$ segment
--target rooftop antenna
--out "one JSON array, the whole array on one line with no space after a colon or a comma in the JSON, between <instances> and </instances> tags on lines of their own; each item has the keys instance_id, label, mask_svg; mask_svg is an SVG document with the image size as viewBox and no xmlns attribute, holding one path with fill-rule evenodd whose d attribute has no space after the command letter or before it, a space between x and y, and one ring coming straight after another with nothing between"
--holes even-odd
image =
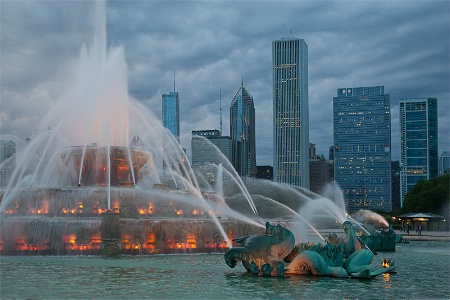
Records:
<instances>
[{"instance_id":1,"label":"rooftop antenna","mask_svg":"<svg viewBox=\"0 0 450 300\"><path fill-rule=\"evenodd\" d=\"M222 113L221 98L221 86L220 88L220 133L222 136Z\"/></svg>"},{"instance_id":2,"label":"rooftop antenna","mask_svg":"<svg viewBox=\"0 0 450 300\"><path fill-rule=\"evenodd\" d=\"M175 85L175 71L174 73L174 81L173 79L174 83L174 92L176 92Z\"/></svg>"}]
</instances>

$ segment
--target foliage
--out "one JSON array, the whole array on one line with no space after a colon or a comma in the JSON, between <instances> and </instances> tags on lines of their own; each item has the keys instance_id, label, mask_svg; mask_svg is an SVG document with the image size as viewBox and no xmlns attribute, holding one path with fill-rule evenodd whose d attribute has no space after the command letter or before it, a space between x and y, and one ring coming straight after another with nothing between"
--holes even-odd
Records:
<instances>
[{"instance_id":1,"label":"foliage","mask_svg":"<svg viewBox=\"0 0 450 300\"><path fill-rule=\"evenodd\" d=\"M449 205L450 185L450 175L445 175L429 180L422 180L417 183L412 190L405 195L403 206L400 212L404 214L416 212L442 214L442 210Z\"/></svg>"}]
</instances>

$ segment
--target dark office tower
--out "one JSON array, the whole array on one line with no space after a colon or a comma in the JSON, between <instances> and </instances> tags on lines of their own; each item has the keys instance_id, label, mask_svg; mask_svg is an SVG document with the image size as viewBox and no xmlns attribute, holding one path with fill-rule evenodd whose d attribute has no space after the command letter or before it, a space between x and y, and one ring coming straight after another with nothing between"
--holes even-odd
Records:
<instances>
[{"instance_id":1,"label":"dark office tower","mask_svg":"<svg viewBox=\"0 0 450 300\"><path fill-rule=\"evenodd\" d=\"M309 189L309 157L308 153L309 141L308 84L308 49L307 45L303 39L293 38L286 38L272 41L273 79L273 147L274 181L285 183Z\"/></svg>"},{"instance_id":2,"label":"dark office tower","mask_svg":"<svg viewBox=\"0 0 450 300\"><path fill-rule=\"evenodd\" d=\"M329 168L330 173L329 176L329 180L330 182L334 181L334 156L335 148L333 144L329 149L329 160L328 162L330 167Z\"/></svg>"},{"instance_id":3,"label":"dark office tower","mask_svg":"<svg viewBox=\"0 0 450 300\"><path fill-rule=\"evenodd\" d=\"M312 143L309 143L309 172L310 180L309 178L310 186L310 191L318 194L321 193L324 188L330 181L330 164L323 155L316 155L316 145Z\"/></svg>"},{"instance_id":4,"label":"dark office tower","mask_svg":"<svg viewBox=\"0 0 450 300\"><path fill-rule=\"evenodd\" d=\"M257 166L257 175L256 177L260 179L273 180L273 167L271 166Z\"/></svg>"},{"instance_id":5,"label":"dark office tower","mask_svg":"<svg viewBox=\"0 0 450 300\"><path fill-rule=\"evenodd\" d=\"M310 183L310 191L318 194L322 193L326 185L330 183L330 162L327 161L323 155L319 156L314 156L314 158L311 158L309 163Z\"/></svg>"},{"instance_id":6,"label":"dark office tower","mask_svg":"<svg viewBox=\"0 0 450 300\"><path fill-rule=\"evenodd\" d=\"M392 198L392 210L395 211L399 210L401 208L400 203L400 162L398 161L392 161L391 164L391 179L392 181L391 188L392 194L391 192Z\"/></svg>"},{"instance_id":7,"label":"dark office tower","mask_svg":"<svg viewBox=\"0 0 450 300\"><path fill-rule=\"evenodd\" d=\"M256 177L256 153L255 130L255 112L253 98L251 94L246 90L242 81L241 87L238 90L232 100L230 110L230 136L232 140L232 164L241 177Z\"/></svg>"},{"instance_id":8,"label":"dark office tower","mask_svg":"<svg viewBox=\"0 0 450 300\"><path fill-rule=\"evenodd\" d=\"M438 176L438 126L437 99L433 98L419 98L415 99L400 99L399 103L400 123L400 166L401 170L400 177L401 206L403 206L403 201L405 196L414 186L419 180L428 180Z\"/></svg>"},{"instance_id":9,"label":"dark office tower","mask_svg":"<svg viewBox=\"0 0 450 300\"><path fill-rule=\"evenodd\" d=\"M335 150L334 155L334 175L335 181L342 189L347 208L350 212L361 209L371 209L392 211L391 190L391 129L390 106L390 96L384 93L384 86L375 86L373 87L341 88L337 90L337 97L333 97L333 128Z\"/></svg>"}]
</instances>

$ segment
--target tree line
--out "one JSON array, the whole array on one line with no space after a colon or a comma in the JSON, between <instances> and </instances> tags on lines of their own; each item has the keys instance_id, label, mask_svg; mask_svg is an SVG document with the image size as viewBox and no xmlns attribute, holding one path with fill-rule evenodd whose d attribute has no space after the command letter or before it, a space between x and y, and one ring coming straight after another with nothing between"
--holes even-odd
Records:
<instances>
[{"instance_id":1,"label":"tree line","mask_svg":"<svg viewBox=\"0 0 450 300\"><path fill-rule=\"evenodd\" d=\"M405 196L402 208L399 210L399 214L416 213L431 213L445 216L449 214L450 175L444 175L442 176L428 180L422 180L417 183L412 190L408 192Z\"/></svg>"}]
</instances>

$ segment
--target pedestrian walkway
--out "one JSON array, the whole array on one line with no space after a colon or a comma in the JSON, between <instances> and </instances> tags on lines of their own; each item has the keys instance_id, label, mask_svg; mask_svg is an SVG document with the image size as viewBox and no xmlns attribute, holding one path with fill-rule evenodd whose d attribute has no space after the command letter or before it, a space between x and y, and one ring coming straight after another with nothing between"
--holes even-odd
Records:
<instances>
[{"instance_id":1,"label":"pedestrian walkway","mask_svg":"<svg viewBox=\"0 0 450 300\"><path fill-rule=\"evenodd\" d=\"M422 234L418 235L415 231L410 231L409 235L404 232L400 230L395 230L396 234L400 234L402 235L404 239L408 240L425 241L433 241L431 240L439 241L450 241L450 231L430 231L422 230Z\"/></svg>"}]
</instances>

